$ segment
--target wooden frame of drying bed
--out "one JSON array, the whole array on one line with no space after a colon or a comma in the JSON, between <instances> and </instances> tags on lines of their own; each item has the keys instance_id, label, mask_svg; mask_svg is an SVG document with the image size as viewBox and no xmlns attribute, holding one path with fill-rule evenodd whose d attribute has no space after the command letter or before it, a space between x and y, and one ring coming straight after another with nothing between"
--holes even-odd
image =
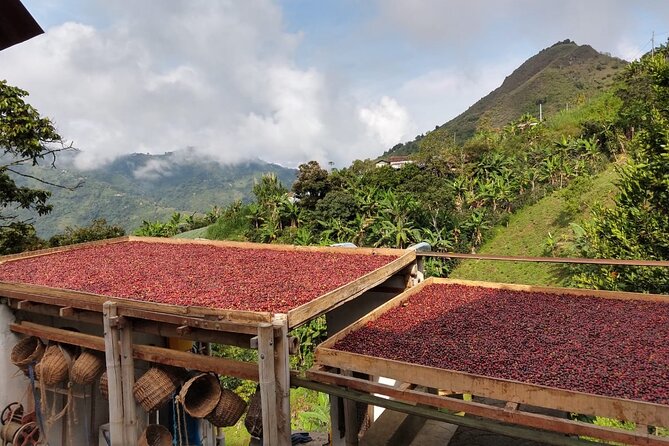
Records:
<instances>
[{"instance_id":1,"label":"wooden frame of drying bed","mask_svg":"<svg viewBox=\"0 0 669 446\"><path fill-rule=\"evenodd\" d=\"M409 250L321 247L307 247L199 240L166 239L128 236L113 239L0 257L0 264L24 259L50 255L86 247L133 241L156 243L186 244L284 251L324 252L342 254L391 255L397 258L391 262L313 300L283 313L231 310L155 303L35 285L0 282L0 300L10 307L20 319L9 326L13 332L106 352L109 387L109 400L112 446L135 445L138 435L131 392L134 381L132 361L136 359L259 381L263 408L264 445L290 445L290 416L289 395L290 379L289 356L293 347L287 331L358 297L394 276L401 276L406 287L411 285L411 276L416 274L416 252ZM197 355L154 346L134 344L131 339L133 331L207 342L258 348L258 364ZM34 314L88 323L104 328L104 337L83 333L77 333L32 322Z\"/></svg>"},{"instance_id":2,"label":"wooden frame of drying bed","mask_svg":"<svg viewBox=\"0 0 669 446\"><path fill-rule=\"evenodd\" d=\"M595 291L431 278L396 297L322 343L316 350L316 366L308 375L311 379L324 383L344 386L361 391L384 394L401 400L455 410L504 422L511 422L535 428L551 430L563 433L593 436L607 440L638 444L669 445L669 440L647 435L639 430L635 432L600 427L568 420L492 408L484 405L415 392L401 392L373 383L347 376L352 371L374 376L380 376L429 388L446 389L455 394L466 393L509 402L513 405L524 404L546 408L631 421L643 426L669 426L669 406L634 400L610 397L498 378L483 376L411 363L352 353L334 349L334 345L341 339L392 309L400 306L414 294L432 284L455 284L521 291L552 293L574 296L595 297L614 299L669 302L669 296L602 291Z\"/></svg>"}]
</instances>

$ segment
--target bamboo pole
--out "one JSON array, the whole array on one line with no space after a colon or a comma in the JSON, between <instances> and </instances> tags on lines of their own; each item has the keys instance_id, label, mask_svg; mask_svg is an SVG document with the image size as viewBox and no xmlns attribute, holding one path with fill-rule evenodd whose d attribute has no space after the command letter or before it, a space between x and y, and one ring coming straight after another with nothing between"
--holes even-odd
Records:
<instances>
[{"instance_id":1,"label":"bamboo pole","mask_svg":"<svg viewBox=\"0 0 669 446\"><path fill-rule=\"evenodd\" d=\"M262 411L263 431L263 446L274 446L278 444L278 427L277 416L275 368L274 357L274 333L272 324L261 324L258 328L258 347L259 379Z\"/></svg>"},{"instance_id":2,"label":"bamboo pole","mask_svg":"<svg viewBox=\"0 0 669 446\"><path fill-rule=\"evenodd\" d=\"M136 411L136 405L133 393L135 378L134 360L133 356L132 321L124 320L120 330L121 376L122 374L123 388L124 428L126 436L126 444L129 446L137 446L138 435Z\"/></svg>"},{"instance_id":3,"label":"bamboo pole","mask_svg":"<svg viewBox=\"0 0 669 446\"><path fill-rule=\"evenodd\" d=\"M275 339L275 349L274 362L276 389L276 398L277 428L278 434L277 445L282 446L291 446L291 440L290 396L290 364L288 330L288 320L285 314L276 314L273 323L275 331L279 330L279 334Z\"/></svg>"},{"instance_id":4,"label":"bamboo pole","mask_svg":"<svg viewBox=\"0 0 669 446\"><path fill-rule=\"evenodd\" d=\"M116 303L112 302L107 302L103 304L103 322L106 365L108 377L109 395L110 430L111 446L123 446L127 444L124 426L124 412L122 392L123 387L121 369L119 350L119 334L112 321L116 319L117 315L117 310Z\"/></svg>"}]
</instances>

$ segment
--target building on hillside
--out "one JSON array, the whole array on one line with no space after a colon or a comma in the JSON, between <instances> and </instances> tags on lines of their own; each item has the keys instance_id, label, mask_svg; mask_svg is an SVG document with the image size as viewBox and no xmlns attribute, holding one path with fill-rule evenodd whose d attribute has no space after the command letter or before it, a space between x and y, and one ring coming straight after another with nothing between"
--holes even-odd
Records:
<instances>
[{"instance_id":1,"label":"building on hillside","mask_svg":"<svg viewBox=\"0 0 669 446\"><path fill-rule=\"evenodd\" d=\"M399 169L403 167L407 164L413 163L414 161L410 159L406 156L392 156L387 159L382 159L377 162L376 165L377 168L388 166L395 169Z\"/></svg>"}]
</instances>

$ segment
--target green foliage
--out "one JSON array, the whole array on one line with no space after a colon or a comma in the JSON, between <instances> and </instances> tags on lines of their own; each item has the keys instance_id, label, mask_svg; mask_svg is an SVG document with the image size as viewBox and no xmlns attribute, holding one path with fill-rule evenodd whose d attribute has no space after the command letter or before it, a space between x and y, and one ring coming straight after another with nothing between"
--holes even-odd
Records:
<instances>
[{"instance_id":1,"label":"green foliage","mask_svg":"<svg viewBox=\"0 0 669 446\"><path fill-rule=\"evenodd\" d=\"M105 219L98 219L93 221L90 225L81 227L67 227L64 233L55 235L48 240L48 245L53 247L92 241L108 239L125 235L125 231L122 227L115 225L109 225Z\"/></svg>"},{"instance_id":2,"label":"green foliage","mask_svg":"<svg viewBox=\"0 0 669 446\"><path fill-rule=\"evenodd\" d=\"M171 219L165 222L157 221L143 221L141 226L135 231L135 235L153 237L173 237L178 234L200 228L210 225L217 216L217 209L216 207L210 212L202 217L195 214L185 216L178 212L173 213Z\"/></svg>"},{"instance_id":3,"label":"green foliage","mask_svg":"<svg viewBox=\"0 0 669 446\"><path fill-rule=\"evenodd\" d=\"M618 92L623 102L618 126L633 126L634 136L629 147L629 158L627 164L620 169L619 192L616 198L616 206L608 209L600 208L596 210L591 221L583 227L585 233L580 240L581 253L587 257L664 260L669 259L669 139L669 64L667 60L669 49L663 47L653 56L649 55L630 65L623 78L625 82ZM669 293L669 271L661 268L607 267L583 267L573 280L576 285L606 289L644 291L659 293Z\"/></svg>"},{"instance_id":4,"label":"green foliage","mask_svg":"<svg viewBox=\"0 0 669 446\"><path fill-rule=\"evenodd\" d=\"M34 177L22 170L20 166L27 165L34 166L44 162L54 165L57 153L69 149L63 143L62 139L49 119L40 116L37 110L23 100L29 94L25 91L8 85L6 81L0 81L0 144L4 162L0 167L0 206L3 210L0 214L0 254L10 254L36 246L36 236L31 222L18 219L17 209L34 211L40 217L52 211L52 206L46 202L52 193L42 188L21 186L17 184L17 178L26 177L41 182L40 178Z\"/></svg>"},{"instance_id":5,"label":"green foliage","mask_svg":"<svg viewBox=\"0 0 669 446\"><path fill-rule=\"evenodd\" d=\"M290 333L299 340L299 353L296 365L299 369L304 370L311 368L314 362L314 353L316 346L326 338L327 334L327 328L324 315L311 321L306 324L296 328Z\"/></svg>"},{"instance_id":6,"label":"green foliage","mask_svg":"<svg viewBox=\"0 0 669 446\"><path fill-rule=\"evenodd\" d=\"M314 161L310 161L307 163L299 165L297 179L292 185L292 189L301 206L307 209L314 209L316 203L326 195L330 188L328 177L328 172L320 166L318 162Z\"/></svg>"}]
</instances>

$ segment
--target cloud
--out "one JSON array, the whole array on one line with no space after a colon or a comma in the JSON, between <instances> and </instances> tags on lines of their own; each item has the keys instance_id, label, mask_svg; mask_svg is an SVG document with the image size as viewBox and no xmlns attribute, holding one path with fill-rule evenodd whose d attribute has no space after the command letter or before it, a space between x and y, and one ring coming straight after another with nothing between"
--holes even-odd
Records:
<instances>
[{"instance_id":1,"label":"cloud","mask_svg":"<svg viewBox=\"0 0 669 446\"><path fill-rule=\"evenodd\" d=\"M169 1L138 3L127 1L98 3L99 13L114 18L105 26L68 22L49 28L46 34L0 54L0 65L8 81L30 91L29 100L44 114L53 118L62 134L83 151L77 158L78 167L95 168L122 154L134 152L162 153L192 146L199 152L222 162L236 162L257 158L292 166L310 159L342 165L357 156L374 156L384 149L388 136L376 133L372 138L356 119L359 102L349 91L349 85L332 81L330 74L313 67L298 65L296 54L303 35L286 31L281 10L271 0L235 1Z\"/></svg>"},{"instance_id":2,"label":"cloud","mask_svg":"<svg viewBox=\"0 0 669 446\"><path fill-rule=\"evenodd\" d=\"M413 128L407 110L401 106L395 99L385 96L383 96L378 103L365 107L360 108L358 114L359 118L367 127L368 134L371 138L380 140L384 146L390 147L400 142L409 135L409 130Z\"/></svg>"},{"instance_id":3,"label":"cloud","mask_svg":"<svg viewBox=\"0 0 669 446\"><path fill-rule=\"evenodd\" d=\"M652 26L657 26L656 30L665 30L669 12L669 4L661 0L644 0L632 2L624 0L566 0L559 2L539 2L532 0L455 0L446 2L438 0L376 0L379 11L378 20L383 28L390 28L423 45L435 45L441 47L445 53L453 55L462 60L479 58L478 53L493 53L497 51L503 57L510 49L533 45L537 50L568 37L582 44L587 43L599 50L621 57L629 56L620 43L644 32L650 37Z\"/></svg>"}]
</instances>

